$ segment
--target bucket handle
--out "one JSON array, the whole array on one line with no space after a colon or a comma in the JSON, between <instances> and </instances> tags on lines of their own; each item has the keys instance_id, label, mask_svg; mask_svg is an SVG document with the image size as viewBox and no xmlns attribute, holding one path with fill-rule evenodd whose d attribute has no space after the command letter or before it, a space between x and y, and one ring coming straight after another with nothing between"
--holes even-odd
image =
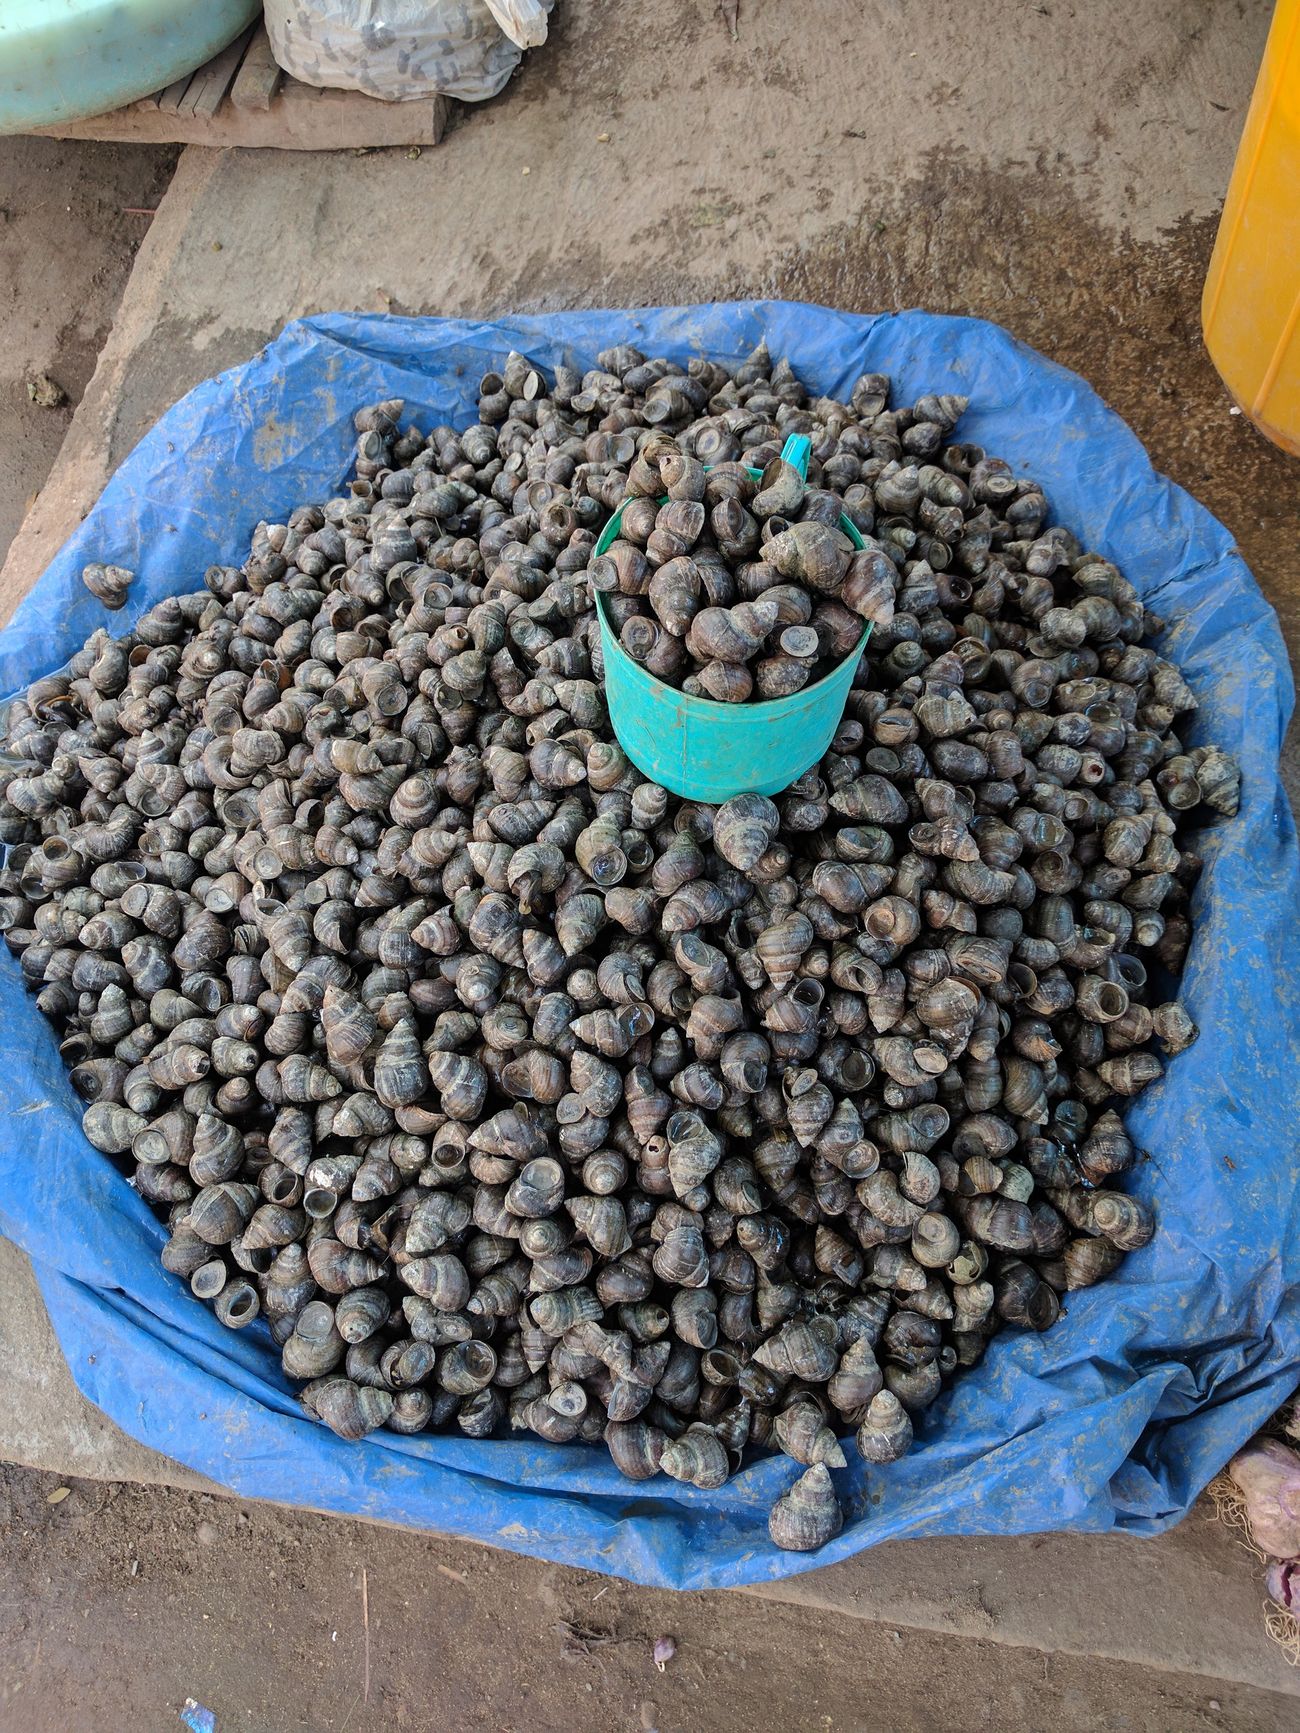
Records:
<instances>
[{"instance_id":1,"label":"bucket handle","mask_svg":"<svg viewBox=\"0 0 1300 1733\"><path fill-rule=\"evenodd\" d=\"M781 459L796 468L806 482L808 465L811 454L811 441L808 436L800 434L791 434L786 440L780 455Z\"/></svg>"}]
</instances>

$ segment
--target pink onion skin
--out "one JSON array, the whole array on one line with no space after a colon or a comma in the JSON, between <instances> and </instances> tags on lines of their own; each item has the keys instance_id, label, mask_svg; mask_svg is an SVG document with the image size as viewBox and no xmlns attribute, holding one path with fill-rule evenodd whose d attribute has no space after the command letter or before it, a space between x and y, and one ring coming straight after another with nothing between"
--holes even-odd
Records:
<instances>
[{"instance_id":1,"label":"pink onion skin","mask_svg":"<svg viewBox=\"0 0 1300 1733\"><path fill-rule=\"evenodd\" d=\"M1260 1549L1274 1558L1282 1560L1295 1559L1300 1553L1300 1455L1278 1440L1268 1439L1253 1443L1232 1459L1228 1471L1243 1496L1251 1537Z\"/></svg>"},{"instance_id":2,"label":"pink onion skin","mask_svg":"<svg viewBox=\"0 0 1300 1733\"><path fill-rule=\"evenodd\" d=\"M1300 1558L1271 1563L1265 1577L1266 1591L1276 1604L1295 1615L1300 1616Z\"/></svg>"}]
</instances>

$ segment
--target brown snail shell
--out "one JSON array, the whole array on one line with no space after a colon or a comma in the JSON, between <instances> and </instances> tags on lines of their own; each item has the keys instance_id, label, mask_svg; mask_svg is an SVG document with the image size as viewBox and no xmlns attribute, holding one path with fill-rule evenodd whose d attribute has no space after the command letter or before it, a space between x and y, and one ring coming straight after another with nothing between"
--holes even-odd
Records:
<instances>
[{"instance_id":1,"label":"brown snail shell","mask_svg":"<svg viewBox=\"0 0 1300 1733\"><path fill-rule=\"evenodd\" d=\"M694 687L699 687L696 694L723 703L742 703L749 699L754 689L754 680L751 671L739 662L715 659L704 662L691 678ZM691 686L684 682L684 689L692 690Z\"/></svg>"},{"instance_id":2,"label":"brown snail shell","mask_svg":"<svg viewBox=\"0 0 1300 1733\"><path fill-rule=\"evenodd\" d=\"M744 663L755 655L777 622L778 604L761 597L752 602L739 603L730 608L705 607L692 617L687 635L687 647L698 662Z\"/></svg>"},{"instance_id":3,"label":"brown snail shell","mask_svg":"<svg viewBox=\"0 0 1300 1733\"><path fill-rule=\"evenodd\" d=\"M907 1411L892 1390L881 1390L871 1398L856 1435L856 1446L863 1459L870 1463L885 1465L898 1459L910 1449L913 1437L912 1421Z\"/></svg>"},{"instance_id":4,"label":"brown snail shell","mask_svg":"<svg viewBox=\"0 0 1300 1733\"><path fill-rule=\"evenodd\" d=\"M750 794L734 797L718 809L714 819L713 840L715 847L724 860L741 872L748 872L756 865L774 841L780 824L780 814L775 805L765 796Z\"/></svg>"},{"instance_id":5,"label":"brown snail shell","mask_svg":"<svg viewBox=\"0 0 1300 1733\"><path fill-rule=\"evenodd\" d=\"M1090 1286L1106 1278L1122 1262L1123 1252L1112 1240L1100 1236L1079 1238L1068 1241L1061 1254L1066 1274L1066 1284L1071 1291Z\"/></svg>"},{"instance_id":6,"label":"brown snail shell","mask_svg":"<svg viewBox=\"0 0 1300 1733\"><path fill-rule=\"evenodd\" d=\"M260 1300L256 1289L251 1282L241 1276L234 1276L225 1283L213 1301L214 1311L219 1321L227 1328L241 1329L255 1320L260 1310Z\"/></svg>"},{"instance_id":7,"label":"brown snail shell","mask_svg":"<svg viewBox=\"0 0 1300 1733\"><path fill-rule=\"evenodd\" d=\"M665 1433L648 1423L635 1420L606 1426L605 1441L616 1466L623 1475L632 1480L649 1480L660 1471L664 1452L670 1443Z\"/></svg>"},{"instance_id":8,"label":"brown snail shell","mask_svg":"<svg viewBox=\"0 0 1300 1733\"><path fill-rule=\"evenodd\" d=\"M654 1253L652 1260L654 1271L661 1281L684 1288L701 1288L707 1284L709 1272L708 1259L700 1229L691 1221L685 1221L670 1230Z\"/></svg>"},{"instance_id":9,"label":"brown snail shell","mask_svg":"<svg viewBox=\"0 0 1300 1733\"><path fill-rule=\"evenodd\" d=\"M454 1119L469 1122L478 1119L487 1096L489 1080L483 1066L469 1055L452 1052L428 1054L427 1065L431 1087L438 1095L443 1111Z\"/></svg>"},{"instance_id":10,"label":"brown snail shell","mask_svg":"<svg viewBox=\"0 0 1300 1733\"><path fill-rule=\"evenodd\" d=\"M806 1465L824 1463L838 1469L846 1466L846 1459L834 1432L826 1424L819 1409L810 1402L797 1401L777 1415L773 1428L773 1438L779 1448L796 1461Z\"/></svg>"},{"instance_id":11,"label":"brown snail shell","mask_svg":"<svg viewBox=\"0 0 1300 1733\"><path fill-rule=\"evenodd\" d=\"M413 1388L398 1392L393 1397L393 1406L385 1424L393 1431L403 1435L415 1434L425 1429L434 1417L434 1401L428 1391L420 1388Z\"/></svg>"},{"instance_id":12,"label":"brown snail shell","mask_svg":"<svg viewBox=\"0 0 1300 1733\"><path fill-rule=\"evenodd\" d=\"M685 1198L706 1181L722 1160L723 1148L721 1140L696 1112L677 1112L666 1121L665 1132L669 1144L668 1167L671 1183L678 1197Z\"/></svg>"},{"instance_id":13,"label":"brown snail shell","mask_svg":"<svg viewBox=\"0 0 1300 1733\"><path fill-rule=\"evenodd\" d=\"M1104 1061L1096 1067L1097 1073L1105 1085L1119 1094L1126 1096L1135 1095L1163 1074L1163 1066L1156 1056L1148 1052L1131 1052L1114 1059Z\"/></svg>"},{"instance_id":14,"label":"brown snail shell","mask_svg":"<svg viewBox=\"0 0 1300 1733\"><path fill-rule=\"evenodd\" d=\"M428 1089L430 1076L423 1054L417 1027L412 1018L402 1018L384 1036L373 1060L373 1085L376 1096L385 1106L394 1108L419 1099Z\"/></svg>"},{"instance_id":15,"label":"brown snail shell","mask_svg":"<svg viewBox=\"0 0 1300 1733\"><path fill-rule=\"evenodd\" d=\"M698 568L690 558L679 557L661 564L651 577L646 594L651 607L663 627L679 639L685 637L702 604L702 585Z\"/></svg>"},{"instance_id":16,"label":"brown snail shell","mask_svg":"<svg viewBox=\"0 0 1300 1733\"><path fill-rule=\"evenodd\" d=\"M1199 1031L1182 1005L1176 1002L1171 1002L1155 1008L1152 1015L1155 1035L1166 1053L1172 1057L1185 1050L1198 1038Z\"/></svg>"},{"instance_id":17,"label":"brown snail shell","mask_svg":"<svg viewBox=\"0 0 1300 1733\"><path fill-rule=\"evenodd\" d=\"M601 1258L616 1258L631 1245L625 1209L621 1201L611 1196L584 1196L568 1199L566 1206L577 1232L582 1235Z\"/></svg>"},{"instance_id":18,"label":"brown snail shell","mask_svg":"<svg viewBox=\"0 0 1300 1733\"><path fill-rule=\"evenodd\" d=\"M800 580L810 588L828 595L837 595L842 587L850 562L850 550L841 533L815 521L805 521L791 524L764 544L764 559L784 576Z\"/></svg>"},{"instance_id":19,"label":"brown snail shell","mask_svg":"<svg viewBox=\"0 0 1300 1733\"><path fill-rule=\"evenodd\" d=\"M1059 1315L1059 1302L1055 1293L1030 1266L1016 1259L1007 1259L994 1282L997 1311L1006 1322L1040 1331L1049 1328Z\"/></svg>"},{"instance_id":20,"label":"brown snail shell","mask_svg":"<svg viewBox=\"0 0 1300 1733\"><path fill-rule=\"evenodd\" d=\"M94 1147L110 1154L123 1154L130 1150L134 1139L146 1130L148 1122L140 1115L117 1103L95 1101L87 1109L82 1119L83 1130Z\"/></svg>"},{"instance_id":21,"label":"brown snail shell","mask_svg":"<svg viewBox=\"0 0 1300 1733\"><path fill-rule=\"evenodd\" d=\"M849 1343L841 1356L839 1366L827 1385L827 1396L839 1413L850 1419L858 1417L882 1387L882 1377L871 1342L863 1336Z\"/></svg>"},{"instance_id":22,"label":"brown snail shell","mask_svg":"<svg viewBox=\"0 0 1300 1733\"><path fill-rule=\"evenodd\" d=\"M958 1201L958 1209L966 1232L980 1243L998 1250L1014 1252L1032 1250L1034 1242L1034 1234L1030 1212L1024 1204L1006 1197L985 1194Z\"/></svg>"},{"instance_id":23,"label":"brown snail shell","mask_svg":"<svg viewBox=\"0 0 1300 1733\"><path fill-rule=\"evenodd\" d=\"M86 588L108 608L115 610L124 606L134 574L126 568L93 562L82 568L81 579Z\"/></svg>"},{"instance_id":24,"label":"brown snail shell","mask_svg":"<svg viewBox=\"0 0 1300 1733\"><path fill-rule=\"evenodd\" d=\"M705 509L702 502L694 499L671 498L657 510L653 527L645 542L647 558L656 566L689 553L701 535L705 522Z\"/></svg>"},{"instance_id":25,"label":"brown snail shell","mask_svg":"<svg viewBox=\"0 0 1300 1733\"><path fill-rule=\"evenodd\" d=\"M1138 1199L1128 1194L1109 1191L1094 1192L1088 1202L1091 1228L1124 1251L1138 1250L1152 1238L1155 1227L1154 1218L1149 1208Z\"/></svg>"},{"instance_id":26,"label":"brown snail shell","mask_svg":"<svg viewBox=\"0 0 1300 1733\"><path fill-rule=\"evenodd\" d=\"M291 1334L284 1343L282 1350L282 1364L287 1375L304 1379L319 1378L333 1369L344 1357L345 1343L335 1327L333 1309L325 1302L313 1300L306 1304L297 1315Z\"/></svg>"},{"instance_id":27,"label":"brown snail shell","mask_svg":"<svg viewBox=\"0 0 1300 1733\"><path fill-rule=\"evenodd\" d=\"M1094 1123L1090 1135L1080 1146L1077 1158L1085 1178L1095 1185L1103 1183L1106 1178L1124 1171L1134 1160L1136 1151L1118 1115L1112 1112L1103 1113Z\"/></svg>"},{"instance_id":28,"label":"brown snail shell","mask_svg":"<svg viewBox=\"0 0 1300 1733\"><path fill-rule=\"evenodd\" d=\"M532 1321L551 1336L559 1336L583 1321L599 1319L603 1309L599 1300L586 1288L579 1286L537 1295L529 1304L528 1309Z\"/></svg>"},{"instance_id":29,"label":"brown snail shell","mask_svg":"<svg viewBox=\"0 0 1300 1733\"><path fill-rule=\"evenodd\" d=\"M670 1311L674 1332L678 1339L692 1347L704 1350L712 1348L718 1339L717 1298L706 1288L685 1288L674 1295Z\"/></svg>"},{"instance_id":30,"label":"brown snail shell","mask_svg":"<svg viewBox=\"0 0 1300 1733\"><path fill-rule=\"evenodd\" d=\"M443 1389L460 1396L471 1395L489 1385L498 1368L498 1357L489 1343L471 1339L451 1344L440 1357L438 1369L438 1382Z\"/></svg>"},{"instance_id":31,"label":"brown snail shell","mask_svg":"<svg viewBox=\"0 0 1300 1733\"><path fill-rule=\"evenodd\" d=\"M505 1205L511 1213L521 1217L538 1218L552 1215L562 1204L565 1187L565 1174L562 1165L552 1157L537 1157L525 1164L506 1192Z\"/></svg>"},{"instance_id":32,"label":"brown snail shell","mask_svg":"<svg viewBox=\"0 0 1300 1733\"><path fill-rule=\"evenodd\" d=\"M331 1376L306 1386L300 1396L305 1408L339 1436L351 1440L358 1440L386 1423L392 1414L394 1399L388 1391L359 1386L346 1377Z\"/></svg>"},{"instance_id":33,"label":"brown snail shell","mask_svg":"<svg viewBox=\"0 0 1300 1733\"><path fill-rule=\"evenodd\" d=\"M837 1364L834 1329L828 1329L823 1320L815 1319L807 1321L793 1321L755 1350L754 1358L761 1365L782 1376L799 1378L810 1383L824 1383L834 1374Z\"/></svg>"},{"instance_id":34,"label":"brown snail shell","mask_svg":"<svg viewBox=\"0 0 1300 1733\"><path fill-rule=\"evenodd\" d=\"M758 936L754 948L774 987L783 988L793 980L804 955L814 940L814 930L806 915L796 911L769 925Z\"/></svg>"},{"instance_id":35,"label":"brown snail shell","mask_svg":"<svg viewBox=\"0 0 1300 1733\"><path fill-rule=\"evenodd\" d=\"M243 1231L260 1199L253 1187L229 1182L223 1182L206 1186L195 1195L189 1206L186 1219L191 1230L209 1245L226 1245Z\"/></svg>"},{"instance_id":36,"label":"brown snail shell","mask_svg":"<svg viewBox=\"0 0 1300 1733\"><path fill-rule=\"evenodd\" d=\"M312 1240L308 1248L308 1264L317 1283L325 1292L340 1295L352 1288L373 1284L382 1275L382 1267L377 1260L365 1253L346 1246L337 1240L327 1237Z\"/></svg>"},{"instance_id":37,"label":"brown snail shell","mask_svg":"<svg viewBox=\"0 0 1300 1733\"><path fill-rule=\"evenodd\" d=\"M683 1434L666 1445L660 1453L660 1468L664 1473L705 1490L711 1490L721 1486L729 1476L730 1466L726 1450L712 1429L697 1424L688 1427Z\"/></svg>"},{"instance_id":38,"label":"brown snail shell","mask_svg":"<svg viewBox=\"0 0 1300 1733\"><path fill-rule=\"evenodd\" d=\"M340 1297L334 1311L335 1328L344 1341L350 1345L369 1339L388 1321L391 1306L385 1289L373 1286L353 1289Z\"/></svg>"},{"instance_id":39,"label":"brown snail shell","mask_svg":"<svg viewBox=\"0 0 1300 1733\"><path fill-rule=\"evenodd\" d=\"M843 1515L825 1462L817 1462L806 1470L788 1491L775 1503L769 1516L769 1533L774 1544L783 1549L805 1552L817 1550L839 1533L843 1523Z\"/></svg>"}]
</instances>

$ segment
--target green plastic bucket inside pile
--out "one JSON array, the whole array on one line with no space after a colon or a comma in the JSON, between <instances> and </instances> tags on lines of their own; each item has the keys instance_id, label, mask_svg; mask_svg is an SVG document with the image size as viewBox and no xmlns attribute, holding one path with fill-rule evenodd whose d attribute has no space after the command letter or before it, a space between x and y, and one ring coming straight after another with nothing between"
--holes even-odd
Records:
<instances>
[{"instance_id":1,"label":"green plastic bucket inside pile","mask_svg":"<svg viewBox=\"0 0 1300 1733\"><path fill-rule=\"evenodd\" d=\"M653 676L622 649L607 613L604 593L597 593L607 706L617 740L628 757L645 776L684 798L719 805L743 792L774 794L788 787L824 755L840 723L852 682L871 630L868 622L856 647L828 676L790 696L765 701L729 704L688 695ZM805 435L791 435L780 454L805 476L812 445ZM603 554L619 533L626 500L606 525L594 552ZM857 549L865 547L861 536L847 516L841 515L838 525Z\"/></svg>"}]
</instances>

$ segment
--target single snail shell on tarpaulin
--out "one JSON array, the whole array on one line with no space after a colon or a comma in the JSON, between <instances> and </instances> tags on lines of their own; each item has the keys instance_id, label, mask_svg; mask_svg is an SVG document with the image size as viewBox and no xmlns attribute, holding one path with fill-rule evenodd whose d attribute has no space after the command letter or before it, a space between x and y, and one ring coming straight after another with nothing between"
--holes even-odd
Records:
<instances>
[{"instance_id":1,"label":"single snail shell on tarpaulin","mask_svg":"<svg viewBox=\"0 0 1300 1733\"><path fill-rule=\"evenodd\" d=\"M1154 1008L1152 1015L1155 1037L1166 1053L1172 1057L1184 1051L1196 1041L1199 1031L1184 1007L1175 1001Z\"/></svg>"},{"instance_id":2,"label":"single snail shell on tarpaulin","mask_svg":"<svg viewBox=\"0 0 1300 1733\"><path fill-rule=\"evenodd\" d=\"M827 1465L819 1461L805 1471L787 1492L776 1501L769 1516L769 1533L774 1544L782 1549L805 1552L818 1550L839 1533L843 1525L843 1515Z\"/></svg>"},{"instance_id":3,"label":"single snail shell on tarpaulin","mask_svg":"<svg viewBox=\"0 0 1300 1733\"><path fill-rule=\"evenodd\" d=\"M122 608L126 602L130 586L134 578L134 573L123 567L92 562L83 567L81 577L86 589L109 609L116 610Z\"/></svg>"},{"instance_id":4,"label":"single snail shell on tarpaulin","mask_svg":"<svg viewBox=\"0 0 1300 1733\"><path fill-rule=\"evenodd\" d=\"M859 1453L866 1462L884 1465L899 1459L911 1446L913 1435L912 1422L905 1408L892 1391L882 1389L870 1399L856 1435L856 1445Z\"/></svg>"}]
</instances>

